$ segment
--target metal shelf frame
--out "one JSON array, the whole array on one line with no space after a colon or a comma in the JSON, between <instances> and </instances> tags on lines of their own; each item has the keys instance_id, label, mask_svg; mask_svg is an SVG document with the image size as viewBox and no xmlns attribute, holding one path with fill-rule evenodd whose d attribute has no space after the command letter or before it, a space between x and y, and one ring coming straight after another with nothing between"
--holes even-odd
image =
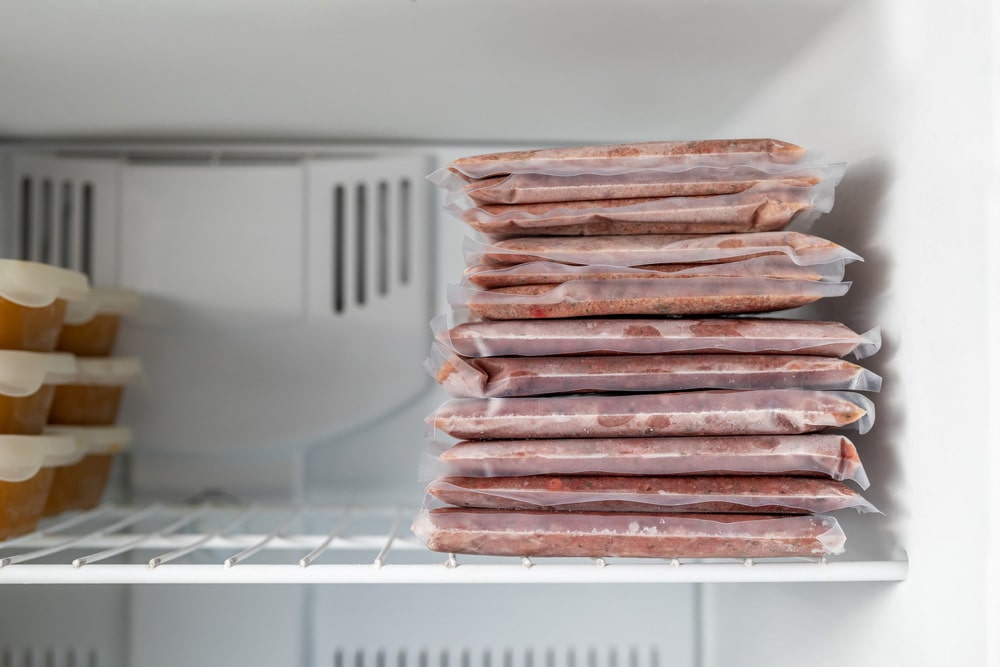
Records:
<instances>
[{"instance_id":1,"label":"metal shelf frame","mask_svg":"<svg viewBox=\"0 0 1000 667\"><path fill-rule=\"evenodd\" d=\"M152 504L138 507L105 505L89 512L67 515L44 522L36 532L0 542L0 584L380 584L682 583L900 581L907 577L907 559L866 560L816 559L784 560L591 559L527 559L452 555L429 552L405 528L417 509L405 507L305 506L296 507Z\"/></svg>"}]
</instances>

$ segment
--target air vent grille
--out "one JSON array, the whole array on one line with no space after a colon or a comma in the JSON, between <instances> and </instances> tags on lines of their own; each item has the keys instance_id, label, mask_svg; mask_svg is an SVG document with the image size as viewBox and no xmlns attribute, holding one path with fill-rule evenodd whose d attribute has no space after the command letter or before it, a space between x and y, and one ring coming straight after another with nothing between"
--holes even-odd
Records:
<instances>
[{"instance_id":1,"label":"air vent grille","mask_svg":"<svg viewBox=\"0 0 1000 667\"><path fill-rule=\"evenodd\" d=\"M0 652L0 667L99 667L101 663L98 652L93 649L74 647L76 648L38 647L24 648L9 646L4 646Z\"/></svg>"},{"instance_id":2,"label":"air vent grille","mask_svg":"<svg viewBox=\"0 0 1000 667\"><path fill-rule=\"evenodd\" d=\"M488 647L475 649L449 647L437 649L419 648L415 649L355 648L339 647L334 650L329 665L333 667L660 667L659 647L613 646L601 647L592 646L544 647Z\"/></svg>"},{"instance_id":3,"label":"air vent grille","mask_svg":"<svg viewBox=\"0 0 1000 667\"><path fill-rule=\"evenodd\" d=\"M90 275L92 267L94 184L85 181L58 180L51 178L26 175L21 177L16 206L15 218L18 222L18 256L22 259L47 263L85 272Z\"/></svg>"},{"instance_id":4,"label":"air vent grille","mask_svg":"<svg viewBox=\"0 0 1000 667\"><path fill-rule=\"evenodd\" d=\"M338 182L331 186L331 292L333 313L340 314L391 297L399 287L409 285L413 251L411 240L411 221L414 209L409 178L395 180L381 179L376 181Z\"/></svg>"}]
</instances>

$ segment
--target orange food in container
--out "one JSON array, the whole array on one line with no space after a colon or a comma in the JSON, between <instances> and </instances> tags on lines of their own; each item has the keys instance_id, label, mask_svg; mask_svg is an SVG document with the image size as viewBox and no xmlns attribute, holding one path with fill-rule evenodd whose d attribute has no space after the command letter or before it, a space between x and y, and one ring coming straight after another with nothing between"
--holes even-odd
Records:
<instances>
[{"instance_id":1,"label":"orange food in container","mask_svg":"<svg viewBox=\"0 0 1000 667\"><path fill-rule=\"evenodd\" d=\"M81 426L111 425L115 423L125 386L136 384L145 380L140 360L132 357L111 357L107 358L76 358L78 373L71 381L56 388L48 418L50 424Z\"/></svg>"},{"instance_id":2,"label":"orange food in container","mask_svg":"<svg viewBox=\"0 0 1000 667\"><path fill-rule=\"evenodd\" d=\"M2 434L0 438L0 540L31 532L35 529L44 509L57 466L75 463L81 458L81 451L74 437L65 435L20 435Z\"/></svg>"},{"instance_id":3,"label":"orange food in container","mask_svg":"<svg viewBox=\"0 0 1000 667\"><path fill-rule=\"evenodd\" d=\"M46 434L74 437L83 457L76 463L56 468L44 508L44 516L53 516L69 510L87 510L96 507L103 497L115 455L130 446L132 434L128 428L119 426L108 427L92 426L51 426L45 429Z\"/></svg>"},{"instance_id":4,"label":"orange food in container","mask_svg":"<svg viewBox=\"0 0 1000 667\"><path fill-rule=\"evenodd\" d=\"M107 288L93 288L87 301L68 303L63 325L58 338L57 349L85 357L108 357L113 352L120 324L122 318L135 310L139 304L139 296L137 292L125 289Z\"/></svg>"},{"instance_id":5,"label":"orange food in container","mask_svg":"<svg viewBox=\"0 0 1000 667\"><path fill-rule=\"evenodd\" d=\"M41 263L7 259L0 259L0 349L10 349L46 352L55 349L64 319L67 304L85 301L89 294L89 283L86 274Z\"/></svg>"},{"instance_id":6,"label":"orange food in container","mask_svg":"<svg viewBox=\"0 0 1000 667\"><path fill-rule=\"evenodd\" d=\"M42 433L53 401L55 386L76 380L79 374L75 356L65 353L49 353L14 350L0 350L0 434L13 434L36 435Z\"/></svg>"}]
</instances>

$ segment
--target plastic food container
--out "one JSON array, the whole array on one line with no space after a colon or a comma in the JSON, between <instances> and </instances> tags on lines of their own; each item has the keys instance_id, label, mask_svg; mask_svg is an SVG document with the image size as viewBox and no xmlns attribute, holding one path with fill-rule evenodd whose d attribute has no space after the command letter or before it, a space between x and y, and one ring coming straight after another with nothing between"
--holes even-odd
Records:
<instances>
[{"instance_id":1,"label":"plastic food container","mask_svg":"<svg viewBox=\"0 0 1000 667\"><path fill-rule=\"evenodd\" d=\"M58 338L57 349L75 354L82 357L109 357L113 351L122 317L134 311L139 306L139 294L133 290L110 288L96 288L91 290L90 297L85 301L68 303L63 325Z\"/></svg>"},{"instance_id":2,"label":"plastic food container","mask_svg":"<svg viewBox=\"0 0 1000 667\"><path fill-rule=\"evenodd\" d=\"M15 435L5 434L0 436L0 540L34 531L42 515L54 475L57 466L74 463L79 460L81 453L75 438L65 435Z\"/></svg>"},{"instance_id":3,"label":"plastic food container","mask_svg":"<svg viewBox=\"0 0 1000 667\"><path fill-rule=\"evenodd\" d=\"M125 427L51 426L45 429L45 434L73 437L83 456L77 463L56 468L44 508L44 516L53 516L69 510L87 510L96 507L100 502L105 490L115 455L128 447L132 438L131 431Z\"/></svg>"},{"instance_id":4,"label":"plastic food container","mask_svg":"<svg viewBox=\"0 0 1000 667\"><path fill-rule=\"evenodd\" d=\"M40 263L6 259L0 259L0 349L27 350L45 352L55 350L68 302L82 302L88 298L89 286L86 274Z\"/></svg>"},{"instance_id":5,"label":"plastic food container","mask_svg":"<svg viewBox=\"0 0 1000 667\"><path fill-rule=\"evenodd\" d=\"M48 353L13 350L0 350L0 434L13 434L36 435L42 433L53 401L55 386L73 381L79 376L75 356L65 353Z\"/></svg>"},{"instance_id":6,"label":"plastic food container","mask_svg":"<svg viewBox=\"0 0 1000 667\"><path fill-rule=\"evenodd\" d=\"M144 380L144 374L139 359L131 357L114 358L77 358L78 373L71 381L56 388L49 415L49 424L89 426L111 425L115 423L125 386L135 384Z\"/></svg>"}]
</instances>

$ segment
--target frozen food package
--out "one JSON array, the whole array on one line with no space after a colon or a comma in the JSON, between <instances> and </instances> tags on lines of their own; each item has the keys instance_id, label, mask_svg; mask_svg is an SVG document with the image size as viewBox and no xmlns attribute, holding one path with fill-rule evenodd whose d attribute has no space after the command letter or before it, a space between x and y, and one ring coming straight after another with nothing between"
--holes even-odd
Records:
<instances>
[{"instance_id":1,"label":"frozen food package","mask_svg":"<svg viewBox=\"0 0 1000 667\"><path fill-rule=\"evenodd\" d=\"M698 389L776 389L780 388L867 391L880 391L881 377L858 365L838 358L798 355L624 355L462 358L438 343L434 343L425 367L450 395L457 397L508 397L574 393L613 392L659 392Z\"/></svg>"},{"instance_id":2,"label":"frozen food package","mask_svg":"<svg viewBox=\"0 0 1000 667\"><path fill-rule=\"evenodd\" d=\"M800 226L805 227L818 215L832 210L835 183L826 181L804 188L763 182L737 194L697 197L682 197L619 199L533 204L489 205L465 207L456 202L444 206L447 212L489 238L500 238L535 235L572 236L656 234L717 234L739 232L759 232L783 230L796 218L802 218Z\"/></svg>"},{"instance_id":3,"label":"frozen food package","mask_svg":"<svg viewBox=\"0 0 1000 667\"><path fill-rule=\"evenodd\" d=\"M533 475L513 477L442 477L431 482L426 489L429 496L449 505L485 509L587 511L744 513L789 514L822 513L854 508L859 512L875 512L879 511L855 490L840 481L819 478L771 475L749 476L579 476Z\"/></svg>"},{"instance_id":4,"label":"frozen food package","mask_svg":"<svg viewBox=\"0 0 1000 667\"><path fill-rule=\"evenodd\" d=\"M59 334L56 349L85 357L108 357L113 352L122 318L134 312L139 307L139 294L133 290L101 287L91 289L89 298L85 301L68 303L63 326Z\"/></svg>"},{"instance_id":5,"label":"frozen food package","mask_svg":"<svg viewBox=\"0 0 1000 667\"><path fill-rule=\"evenodd\" d=\"M863 433L871 429L875 417L873 403L864 395L852 392L781 389L734 391L717 390L646 394L532 397L482 399L478 398L449 399L427 417L431 437L440 432L461 440L486 439L698 436L713 435L756 435L805 433L840 427L852 427Z\"/></svg>"},{"instance_id":6,"label":"frozen food package","mask_svg":"<svg viewBox=\"0 0 1000 667\"><path fill-rule=\"evenodd\" d=\"M859 359L875 354L881 346L880 330L876 327L860 335L840 322L763 318L660 319L648 318L628 318L606 319L592 318L507 321L487 321L450 324L445 315L432 319L431 326L436 339L465 357L570 355L575 354L642 354L707 353L800 354L843 357L851 355Z\"/></svg>"},{"instance_id":7,"label":"frozen food package","mask_svg":"<svg viewBox=\"0 0 1000 667\"><path fill-rule=\"evenodd\" d=\"M801 160L806 154L805 148L786 142L768 138L746 138L742 139L716 139L689 141L657 141L587 146L574 146L500 152L463 157L453 161L429 177L432 182L438 183L443 175L451 170L472 178L482 178L506 174L525 173L556 175L599 174L619 174L646 169L657 169L681 171L695 167L720 167L738 165L792 164Z\"/></svg>"},{"instance_id":8,"label":"frozen food package","mask_svg":"<svg viewBox=\"0 0 1000 667\"><path fill-rule=\"evenodd\" d=\"M652 438L592 438L504 440L469 440L450 445L434 441L428 445L428 460L420 479L429 480L439 476L458 476L589 475L654 475L765 474L814 476L853 481L863 490L869 487L868 477L853 442L844 435L833 433L816 433L799 435L700 436Z\"/></svg>"},{"instance_id":9,"label":"frozen food package","mask_svg":"<svg viewBox=\"0 0 1000 667\"><path fill-rule=\"evenodd\" d=\"M638 316L661 315L692 316L765 313L799 307L826 298L841 296L847 293L851 283L750 276L694 276L681 280L642 278L611 280L571 280L563 283L526 285L488 289L449 285L447 299L458 316L490 320L511 320L631 315Z\"/></svg>"},{"instance_id":10,"label":"frozen food package","mask_svg":"<svg viewBox=\"0 0 1000 667\"><path fill-rule=\"evenodd\" d=\"M55 349L68 303L86 300L89 294L89 280L83 273L42 263L8 259L0 259L0 349L22 350L42 352L49 352Z\"/></svg>"},{"instance_id":11,"label":"frozen food package","mask_svg":"<svg viewBox=\"0 0 1000 667\"><path fill-rule=\"evenodd\" d=\"M466 237L463 250L467 265L509 265L542 260L577 265L603 265L637 267L649 265L676 264L680 265L731 262L764 256L784 255L797 265L808 266L837 262L845 263L863 260L860 256L837 244L814 235L785 230L777 232L757 232L709 235L622 235L578 237L570 236L541 236L512 238L489 244Z\"/></svg>"},{"instance_id":12,"label":"frozen food package","mask_svg":"<svg viewBox=\"0 0 1000 667\"><path fill-rule=\"evenodd\" d=\"M763 183L808 187L828 178L841 179L845 168L843 164L804 166L767 163L755 166L737 165L726 167L692 167L682 171L666 169L647 169L618 174L596 174L554 175L534 173L509 174L473 180L457 171L445 170L436 177L436 184L447 192L446 203L466 198L478 204L520 204L634 198L706 196L738 193Z\"/></svg>"},{"instance_id":13,"label":"frozen food package","mask_svg":"<svg viewBox=\"0 0 1000 667\"><path fill-rule=\"evenodd\" d=\"M452 508L422 509L411 527L417 538L431 550L445 553L529 557L742 558L822 557L844 553L846 538L836 518L825 515L794 515L788 516L728 514L627 513L515 511Z\"/></svg>"},{"instance_id":14,"label":"frozen food package","mask_svg":"<svg viewBox=\"0 0 1000 667\"><path fill-rule=\"evenodd\" d=\"M528 285L559 284L573 280L588 281L647 279L656 280L676 280L697 277L742 277L788 279L811 281L840 282L845 274L844 261L806 266L798 265L784 255L758 257L725 263L687 265L677 264L647 265L643 267L629 267L598 265L579 266L543 261L531 262L497 268L492 266L473 266L466 269L461 284L476 288L491 289Z\"/></svg>"}]
</instances>

